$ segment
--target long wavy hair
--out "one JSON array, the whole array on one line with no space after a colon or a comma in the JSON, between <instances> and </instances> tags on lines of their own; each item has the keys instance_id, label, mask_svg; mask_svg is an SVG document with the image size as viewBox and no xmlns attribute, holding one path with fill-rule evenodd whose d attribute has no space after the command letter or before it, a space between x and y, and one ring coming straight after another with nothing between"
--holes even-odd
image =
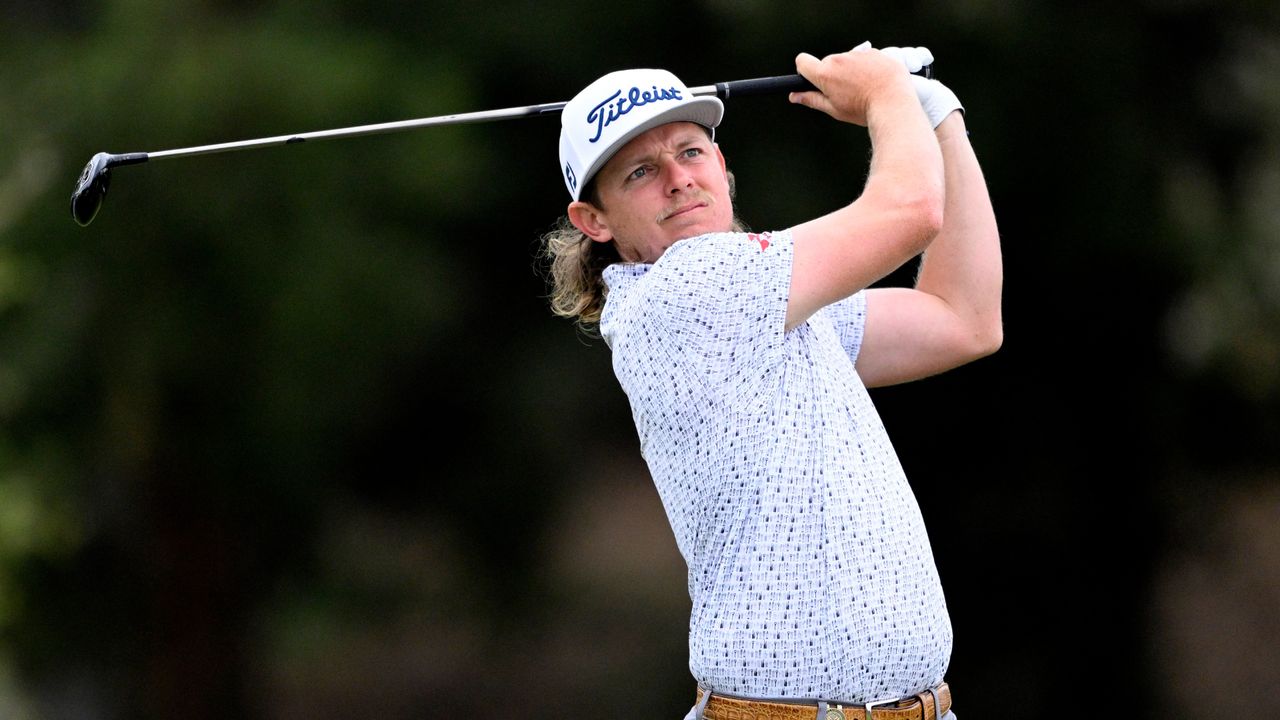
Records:
<instances>
[{"instance_id":1,"label":"long wavy hair","mask_svg":"<svg viewBox=\"0 0 1280 720\"><path fill-rule=\"evenodd\" d=\"M598 327L606 300L607 288L602 279L604 268L622 261L613 242L596 242L573 225L565 214L559 218L552 229L541 236L538 258L541 263L542 273L550 288L548 299L554 314L574 321L581 331L591 336L598 336ZM593 179L583 190L582 196L585 201L603 209ZM732 230L739 232L747 230L734 209ZM736 197L736 188L733 173L728 171L730 201Z\"/></svg>"}]
</instances>

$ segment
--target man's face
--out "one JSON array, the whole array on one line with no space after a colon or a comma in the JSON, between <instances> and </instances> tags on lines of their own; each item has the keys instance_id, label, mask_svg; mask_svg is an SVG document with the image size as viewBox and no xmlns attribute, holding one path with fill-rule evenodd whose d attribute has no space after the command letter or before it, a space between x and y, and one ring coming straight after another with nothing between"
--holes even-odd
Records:
<instances>
[{"instance_id":1,"label":"man's face","mask_svg":"<svg viewBox=\"0 0 1280 720\"><path fill-rule=\"evenodd\" d=\"M733 210L724 158L703 127L693 123L679 122L656 127L633 139L611 158L594 178L600 205L578 202L570 203L569 217L580 230L598 242L614 241L622 259L631 262L654 262L676 241L705 233L730 231L733 221Z\"/></svg>"}]
</instances>

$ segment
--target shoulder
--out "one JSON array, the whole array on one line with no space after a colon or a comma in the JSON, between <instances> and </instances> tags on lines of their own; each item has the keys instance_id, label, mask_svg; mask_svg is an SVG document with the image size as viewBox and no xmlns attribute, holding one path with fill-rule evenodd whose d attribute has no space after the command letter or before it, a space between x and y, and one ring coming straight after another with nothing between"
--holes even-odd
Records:
<instances>
[{"instance_id":1,"label":"shoulder","mask_svg":"<svg viewBox=\"0 0 1280 720\"><path fill-rule=\"evenodd\" d=\"M664 262L678 262L709 257L749 257L771 252L777 254L790 247L792 233L788 230L777 232L731 232L707 234L679 241L666 251L656 264L660 265Z\"/></svg>"},{"instance_id":2,"label":"shoulder","mask_svg":"<svg viewBox=\"0 0 1280 720\"><path fill-rule=\"evenodd\" d=\"M752 262L759 258L766 261L779 258L790 259L791 237L790 231L775 232L732 232L707 234L681 240L672 245L655 263L618 263L608 266L603 273L603 278L610 291L630 288L643 279L649 281L643 284L651 288L675 276L679 276L684 282L695 281L698 275L712 274L723 269L740 269L744 262Z\"/></svg>"},{"instance_id":3,"label":"shoulder","mask_svg":"<svg viewBox=\"0 0 1280 720\"><path fill-rule=\"evenodd\" d=\"M708 282L718 288L727 282L732 284L745 283L780 274L789 276L791 267L791 242L789 233L753 233L736 232L703 235L677 242L663 254L653 266L649 281L656 285L688 290Z\"/></svg>"},{"instance_id":4,"label":"shoulder","mask_svg":"<svg viewBox=\"0 0 1280 720\"><path fill-rule=\"evenodd\" d=\"M751 322L771 322L777 311L785 313L791 266L790 233L737 233L706 234L677 242L653 264L614 265L607 269L604 277L608 292L602 319L602 330L611 337L633 332L644 334L682 333L690 337L725 338L746 331Z\"/></svg>"}]
</instances>

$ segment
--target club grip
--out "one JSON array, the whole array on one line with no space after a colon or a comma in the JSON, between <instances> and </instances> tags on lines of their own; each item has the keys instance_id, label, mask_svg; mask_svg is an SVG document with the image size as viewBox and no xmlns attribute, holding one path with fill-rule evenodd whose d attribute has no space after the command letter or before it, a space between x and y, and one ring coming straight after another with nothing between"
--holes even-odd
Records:
<instances>
[{"instance_id":1,"label":"club grip","mask_svg":"<svg viewBox=\"0 0 1280 720\"><path fill-rule=\"evenodd\" d=\"M817 89L801 75L791 75L766 77L716 83L716 96L723 100L731 97L808 91Z\"/></svg>"},{"instance_id":2,"label":"club grip","mask_svg":"<svg viewBox=\"0 0 1280 720\"><path fill-rule=\"evenodd\" d=\"M731 97L809 91L817 89L809 81L799 74L776 76L715 83L715 96L723 100ZM928 78L933 78L932 65L927 65L913 74Z\"/></svg>"}]
</instances>

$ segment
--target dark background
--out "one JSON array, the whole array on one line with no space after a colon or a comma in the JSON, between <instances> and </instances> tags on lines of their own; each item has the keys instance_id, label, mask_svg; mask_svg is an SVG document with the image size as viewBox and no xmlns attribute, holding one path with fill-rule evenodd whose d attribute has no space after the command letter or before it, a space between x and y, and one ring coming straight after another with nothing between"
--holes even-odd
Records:
<instances>
[{"instance_id":1,"label":"dark background","mask_svg":"<svg viewBox=\"0 0 1280 720\"><path fill-rule=\"evenodd\" d=\"M796 52L839 52L862 42L931 47L939 77L960 95L997 210L1006 257L1005 345L999 354L935 379L873 392L922 504L957 634L949 678L965 720L1122 712L1129 718L1190 718L1268 712L1280 687L1280 24L1280 4L1242 1L869 3L696 0L686 3L118 0L100 2L9 0L0 6L0 717L27 718L680 718L691 702L684 568L643 464L606 348L549 313L534 259L538 238L564 209L553 118L453 127L160 162L117 170L103 213L88 229L73 224L67 200L82 166L95 151L145 151L566 99L599 74L628 66L665 66L691 85L793 72ZM866 133L770 96L731 100L718 139L738 178L740 214L756 230L783 228L850 201L866 176Z\"/></svg>"}]
</instances>

